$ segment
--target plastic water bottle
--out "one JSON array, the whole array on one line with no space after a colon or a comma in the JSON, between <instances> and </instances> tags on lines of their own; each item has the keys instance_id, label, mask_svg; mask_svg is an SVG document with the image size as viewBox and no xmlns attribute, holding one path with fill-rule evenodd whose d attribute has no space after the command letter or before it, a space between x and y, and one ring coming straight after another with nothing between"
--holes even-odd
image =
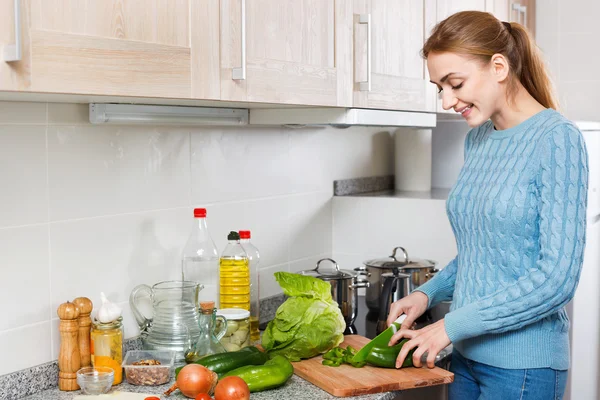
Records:
<instances>
[{"instance_id":1,"label":"plastic water bottle","mask_svg":"<svg viewBox=\"0 0 600 400\"><path fill-rule=\"evenodd\" d=\"M247 230L239 230L240 239L240 243L246 253L249 260L251 281L250 292L251 299L250 312L250 333L252 343L257 343L260 339L259 325L260 317L260 307L259 274L259 270L258 266L260 261L260 255L258 250L251 242L251 231Z\"/></svg>"},{"instance_id":2,"label":"plastic water bottle","mask_svg":"<svg viewBox=\"0 0 600 400\"><path fill-rule=\"evenodd\" d=\"M194 208L194 220L193 227L182 254L182 280L193 281L201 284L205 287L200 292L198 300L218 302L218 273L219 258L217 249L207 227L207 213L205 208Z\"/></svg>"}]
</instances>

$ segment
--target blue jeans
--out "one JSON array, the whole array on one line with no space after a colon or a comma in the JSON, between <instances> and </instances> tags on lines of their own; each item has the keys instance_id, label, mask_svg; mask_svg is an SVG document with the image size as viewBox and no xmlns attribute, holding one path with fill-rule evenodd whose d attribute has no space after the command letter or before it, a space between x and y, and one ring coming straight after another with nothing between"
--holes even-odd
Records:
<instances>
[{"instance_id":1,"label":"blue jeans","mask_svg":"<svg viewBox=\"0 0 600 400\"><path fill-rule=\"evenodd\" d=\"M568 371L559 371L548 368L528 369L503 369L476 362L465 358L454 349L452 358L450 371L454 373L454 382L449 385L449 400L562 400L565 389Z\"/></svg>"}]
</instances>

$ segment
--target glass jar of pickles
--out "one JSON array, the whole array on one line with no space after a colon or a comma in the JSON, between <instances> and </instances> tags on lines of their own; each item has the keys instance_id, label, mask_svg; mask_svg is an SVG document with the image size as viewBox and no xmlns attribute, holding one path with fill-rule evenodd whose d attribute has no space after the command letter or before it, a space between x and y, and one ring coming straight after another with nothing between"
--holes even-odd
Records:
<instances>
[{"instance_id":1,"label":"glass jar of pickles","mask_svg":"<svg viewBox=\"0 0 600 400\"><path fill-rule=\"evenodd\" d=\"M217 311L217 315L220 315L226 318L227 322L227 329L224 335L219 341L228 352L239 350L250 345L250 311L237 308L225 308Z\"/></svg>"},{"instance_id":2,"label":"glass jar of pickles","mask_svg":"<svg viewBox=\"0 0 600 400\"><path fill-rule=\"evenodd\" d=\"M92 321L92 325L90 342L91 362L94 367L101 366L112 368L114 371L114 379L113 386L121 383L123 375L122 370L123 352L122 350L124 333L122 323L122 316L114 321L107 323L102 323L97 320Z\"/></svg>"}]
</instances>

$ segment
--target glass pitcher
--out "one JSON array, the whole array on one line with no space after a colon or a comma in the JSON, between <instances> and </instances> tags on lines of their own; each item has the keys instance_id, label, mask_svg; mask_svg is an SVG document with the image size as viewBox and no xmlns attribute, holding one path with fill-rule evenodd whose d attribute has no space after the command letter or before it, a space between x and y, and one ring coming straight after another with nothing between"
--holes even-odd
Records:
<instances>
[{"instance_id":1,"label":"glass pitcher","mask_svg":"<svg viewBox=\"0 0 600 400\"><path fill-rule=\"evenodd\" d=\"M201 302L201 309L199 317L200 336L192 349L184 356L187 363L191 363L195 362L203 357L213 354L223 353L227 351L219 341L225 334L227 330L227 319L221 315L217 316L216 313L217 310L214 306L214 302Z\"/></svg>"},{"instance_id":2,"label":"glass pitcher","mask_svg":"<svg viewBox=\"0 0 600 400\"><path fill-rule=\"evenodd\" d=\"M133 289L129 301L134 316L140 328L140 335L142 343L144 349L168 350L176 352L176 361L183 361L186 353L198 339L200 335L198 302L199 294L203 286L195 282L189 281L164 281L156 284L151 287L144 284L139 285ZM151 299L153 315L150 319L139 311L140 301Z\"/></svg>"}]
</instances>

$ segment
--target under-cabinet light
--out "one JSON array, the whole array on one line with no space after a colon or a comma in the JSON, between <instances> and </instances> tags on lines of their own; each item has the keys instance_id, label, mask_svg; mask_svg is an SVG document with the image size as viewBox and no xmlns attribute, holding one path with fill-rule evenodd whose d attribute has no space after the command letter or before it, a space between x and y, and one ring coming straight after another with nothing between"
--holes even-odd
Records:
<instances>
[{"instance_id":1,"label":"under-cabinet light","mask_svg":"<svg viewBox=\"0 0 600 400\"><path fill-rule=\"evenodd\" d=\"M248 125L248 109L242 109L220 108L173 106L150 105L111 104L89 103L89 119L92 124L162 124L185 125Z\"/></svg>"}]
</instances>

